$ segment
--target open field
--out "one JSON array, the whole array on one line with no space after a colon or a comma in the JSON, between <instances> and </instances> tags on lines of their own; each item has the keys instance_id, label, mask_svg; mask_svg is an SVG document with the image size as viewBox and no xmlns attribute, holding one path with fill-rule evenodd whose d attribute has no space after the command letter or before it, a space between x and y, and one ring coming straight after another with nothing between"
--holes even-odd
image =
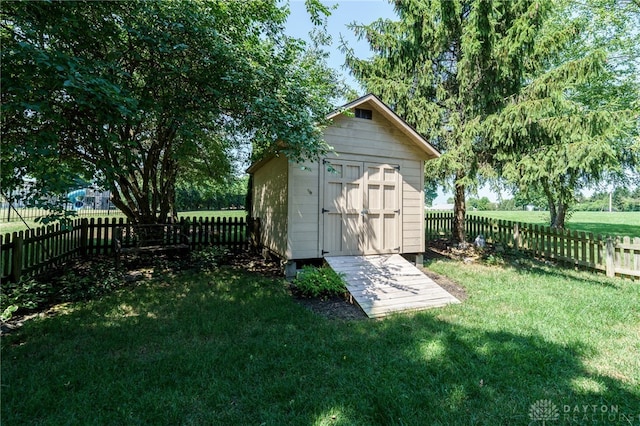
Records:
<instances>
[{"instance_id":1,"label":"open field","mask_svg":"<svg viewBox=\"0 0 640 426\"><path fill-rule=\"evenodd\" d=\"M429 269L453 279L465 287L469 298L460 305L409 314L396 315L383 320L330 320L313 313L291 299L283 281L225 267L210 273L191 271L171 273L158 270L147 280L98 300L61 306L54 316L36 318L2 339L2 419L5 424L110 424L423 425L516 425L539 424L531 416L531 407L545 399L558 408L559 418L552 424L640 424L640 289L637 282L563 270L525 260L513 266L487 266L442 260L429 263Z\"/></svg>"},{"instance_id":2,"label":"open field","mask_svg":"<svg viewBox=\"0 0 640 426\"><path fill-rule=\"evenodd\" d=\"M591 232L595 234L640 237L640 212L574 212L570 217L566 224L568 229L587 232ZM468 211L469 214L507 220L514 221L538 224L548 226L549 218L549 213L545 211Z\"/></svg>"},{"instance_id":3,"label":"open field","mask_svg":"<svg viewBox=\"0 0 640 426\"><path fill-rule=\"evenodd\" d=\"M180 217L215 217L245 217L247 213L243 210L222 210L220 211L202 211L182 212L177 215ZM36 228L42 226L33 219L27 219L25 223L20 221L4 222L0 222L0 234L16 232L29 228ZM125 216L119 213L115 214L113 213L109 215L106 215L86 217L89 219L92 217L109 218L120 218Z\"/></svg>"}]
</instances>

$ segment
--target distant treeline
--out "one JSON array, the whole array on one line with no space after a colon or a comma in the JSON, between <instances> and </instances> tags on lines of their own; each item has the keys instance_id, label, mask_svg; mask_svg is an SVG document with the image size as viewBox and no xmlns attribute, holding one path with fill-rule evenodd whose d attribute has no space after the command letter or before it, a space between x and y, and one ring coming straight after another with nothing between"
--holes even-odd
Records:
<instances>
[{"instance_id":1,"label":"distant treeline","mask_svg":"<svg viewBox=\"0 0 640 426\"><path fill-rule=\"evenodd\" d=\"M244 208L246 203L247 185L248 177L232 177L225 181L211 186L192 186L184 183L179 185L176 189L176 210L181 211L212 210L233 209Z\"/></svg>"},{"instance_id":2,"label":"distant treeline","mask_svg":"<svg viewBox=\"0 0 640 426\"><path fill-rule=\"evenodd\" d=\"M495 203L490 201L487 197L475 198L471 197L467 199L467 206L469 210L476 210L480 211L491 210L503 210L507 211L520 210L525 210L528 206L532 206L537 210L547 210L548 206L544 197L539 197L535 199L527 199L516 196L516 197ZM611 207L613 211L640 211L640 187L633 190L625 188L616 188L611 195ZM575 211L609 211L610 194L607 192L597 192L588 197L582 196L578 196L575 203L570 208Z\"/></svg>"}]
</instances>

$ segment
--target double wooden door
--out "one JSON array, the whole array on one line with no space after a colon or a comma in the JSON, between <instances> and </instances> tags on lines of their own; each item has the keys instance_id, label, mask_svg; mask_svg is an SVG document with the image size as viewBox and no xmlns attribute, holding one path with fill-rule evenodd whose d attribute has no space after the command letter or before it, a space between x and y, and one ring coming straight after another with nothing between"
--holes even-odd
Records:
<instances>
[{"instance_id":1,"label":"double wooden door","mask_svg":"<svg viewBox=\"0 0 640 426\"><path fill-rule=\"evenodd\" d=\"M400 252L401 212L400 208L401 192L401 183L399 167L393 164L338 160L323 160L323 205L322 209L323 235L321 236L323 256L382 254Z\"/></svg>"}]
</instances>

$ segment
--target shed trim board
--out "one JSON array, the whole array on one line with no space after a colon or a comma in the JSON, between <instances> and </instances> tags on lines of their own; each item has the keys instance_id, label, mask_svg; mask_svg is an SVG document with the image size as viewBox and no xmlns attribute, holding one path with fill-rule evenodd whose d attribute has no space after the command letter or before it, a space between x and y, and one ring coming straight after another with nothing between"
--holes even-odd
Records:
<instances>
[{"instance_id":1,"label":"shed trim board","mask_svg":"<svg viewBox=\"0 0 640 426\"><path fill-rule=\"evenodd\" d=\"M268 157L252 165L247 171L253 175L253 216L262 219L261 243L285 260L307 259L338 255L356 255L408 253L422 253L424 248L424 169L426 161L440 155L424 138L373 95L366 95L328 116L333 123L324 130L324 139L334 149L324 157L302 163L289 162L283 155ZM357 107L367 110L358 117L341 112Z\"/></svg>"}]
</instances>

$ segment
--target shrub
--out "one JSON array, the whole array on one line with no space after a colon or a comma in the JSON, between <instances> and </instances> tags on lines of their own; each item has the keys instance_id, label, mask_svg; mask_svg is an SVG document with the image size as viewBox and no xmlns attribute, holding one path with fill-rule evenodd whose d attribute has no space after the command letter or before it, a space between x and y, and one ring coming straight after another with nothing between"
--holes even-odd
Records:
<instances>
[{"instance_id":1,"label":"shrub","mask_svg":"<svg viewBox=\"0 0 640 426\"><path fill-rule=\"evenodd\" d=\"M206 247L200 250L191 252L191 263L203 271L211 271L215 269L226 262L229 252L228 248L212 246L210 247Z\"/></svg>"},{"instance_id":2,"label":"shrub","mask_svg":"<svg viewBox=\"0 0 640 426\"><path fill-rule=\"evenodd\" d=\"M342 295L346 292L346 287L342 275L337 273L330 268L326 267L319 268L311 266L304 266L298 277L293 281L301 295L305 297L318 297L325 298Z\"/></svg>"},{"instance_id":3,"label":"shrub","mask_svg":"<svg viewBox=\"0 0 640 426\"><path fill-rule=\"evenodd\" d=\"M122 272L115 270L112 264L108 262L103 263L94 262L80 266L77 265L66 270L61 275L52 277L26 278L17 283L3 283L0 289L0 321L8 321L16 312L20 314L26 311L38 310L52 303L80 301L99 297L109 293L125 285L126 281Z\"/></svg>"},{"instance_id":4,"label":"shrub","mask_svg":"<svg viewBox=\"0 0 640 426\"><path fill-rule=\"evenodd\" d=\"M55 279L57 291L57 299L62 302L86 300L107 294L121 287L125 284L124 274L120 271L115 269L112 264L108 262L102 263L95 262L87 265L83 268L75 268L66 272L60 277Z\"/></svg>"},{"instance_id":5,"label":"shrub","mask_svg":"<svg viewBox=\"0 0 640 426\"><path fill-rule=\"evenodd\" d=\"M53 286L49 283L40 282L32 278L20 280L18 283L3 283L0 290L0 309L2 322L12 318L13 313L20 309L32 310L37 308L42 304L50 300L54 294Z\"/></svg>"}]
</instances>

